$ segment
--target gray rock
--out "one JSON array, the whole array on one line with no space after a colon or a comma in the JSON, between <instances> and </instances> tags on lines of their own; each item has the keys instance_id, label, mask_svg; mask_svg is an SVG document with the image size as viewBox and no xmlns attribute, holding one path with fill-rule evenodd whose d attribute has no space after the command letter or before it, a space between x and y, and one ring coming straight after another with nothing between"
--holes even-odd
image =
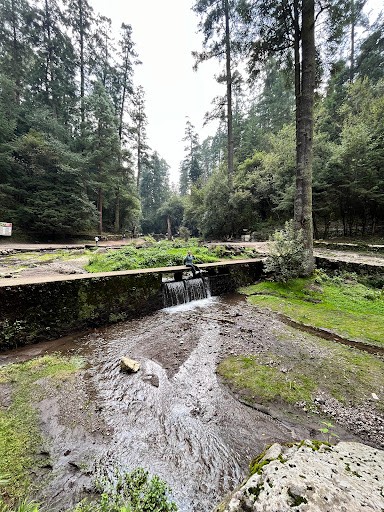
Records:
<instances>
[{"instance_id":1,"label":"gray rock","mask_svg":"<svg viewBox=\"0 0 384 512\"><path fill-rule=\"evenodd\" d=\"M239 489L233 493L222 512L258 511L269 512L286 512L294 510L312 512L359 512L366 510L381 512L384 508L384 451L367 446L360 443L342 442L335 446L314 443L307 441L290 446L272 445L266 452L260 462L258 471Z\"/></svg>"},{"instance_id":2,"label":"gray rock","mask_svg":"<svg viewBox=\"0 0 384 512\"><path fill-rule=\"evenodd\" d=\"M121 370L126 372L133 373L138 372L140 368L140 363L136 361L126 357L123 357L120 362L120 364Z\"/></svg>"}]
</instances>

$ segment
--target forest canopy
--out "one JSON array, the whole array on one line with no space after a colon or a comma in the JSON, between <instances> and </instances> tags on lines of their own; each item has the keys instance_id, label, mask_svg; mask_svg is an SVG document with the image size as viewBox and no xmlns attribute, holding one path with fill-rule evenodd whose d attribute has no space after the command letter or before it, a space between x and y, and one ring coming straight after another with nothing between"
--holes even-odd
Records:
<instances>
[{"instance_id":1,"label":"forest canopy","mask_svg":"<svg viewBox=\"0 0 384 512\"><path fill-rule=\"evenodd\" d=\"M247 232L261 239L294 215L297 161L297 86L294 52L301 51L302 38L290 16L297 9L297 20L301 20L304 3L249 0L196 0L191 3L204 38L204 47L193 51L198 72L200 63L214 59L222 63L223 73L216 79L223 84L223 97L214 98L205 122L217 120L217 132L201 141L198 131L188 119L184 131L185 155L180 165L179 188L170 187L168 163L148 145L144 88L134 83L134 68L141 64L133 42L134 27L122 22L118 41L112 37L111 20L95 13L89 0L37 0L0 0L0 220L12 222L18 231L43 237L110 232L178 233L182 226L193 235L211 238L237 237ZM365 0L346 2L332 0L326 6L315 3L316 29L316 64L313 112L312 216L315 238L336 234L376 234L384 222L384 42L382 17L369 21L364 10Z\"/></svg>"}]
</instances>

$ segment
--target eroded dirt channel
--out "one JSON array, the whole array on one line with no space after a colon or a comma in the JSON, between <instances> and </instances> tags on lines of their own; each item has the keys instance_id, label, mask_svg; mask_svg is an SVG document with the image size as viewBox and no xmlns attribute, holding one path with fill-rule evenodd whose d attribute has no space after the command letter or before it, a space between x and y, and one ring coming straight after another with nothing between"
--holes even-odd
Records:
<instances>
[{"instance_id":1,"label":"eroded dirt channel","mask_svg":"<svg viewBox=\"0 0 384 512\"><path fill-rule=\"evenodd\" d=\"M283 442L309 437L312 433L308 428L275 420L268 415L240 403L219 381L215 372L219 360L228 353L258 353L277 342L276 329L285 329L279 322L258 314L241 297L207 299L201 306L197 303L161 311L152 316L76 336L0 354L0 364L25 360L49 352L82 355L87 361L86 369L58 386L41 382L44 392L37 404L41 417L41 428L46 442L40 457L47 457L47 464L36 477L44 483L38 499L45 501L47 511L64 510L83 497L86 490L91 488L91 482L97 466L109 471L118 464L131 470L139 466L157 474L171 486L174 499L182 512L208 512L247 475L250 460L272 442ZM119 362L123 355L140 361L141 369L136 375L120 372Z\"/></svg>"}]
</instances>

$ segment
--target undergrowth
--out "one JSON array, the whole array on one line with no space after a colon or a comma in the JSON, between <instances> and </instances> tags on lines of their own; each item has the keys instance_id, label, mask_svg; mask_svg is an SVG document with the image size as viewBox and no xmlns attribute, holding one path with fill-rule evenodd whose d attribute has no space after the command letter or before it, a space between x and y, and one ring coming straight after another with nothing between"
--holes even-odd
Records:
<instances>
[{"instance_id":1,"label":"undergrowth","mask_svg":"<svg viewBox=\"0 0 384 512\"><path fill-rule=\"evenodd\" d=\"M195 264L216 262L220 260L222 256L222 247L219 246L212 250L202 246L198 246L195 238L187 242L178 240L173 242L163 241L152 244L148 247L138 248L132 245L104 254L96 254L90 257L89 265L84 268L90 272L102 272L132 270L142 268L151 268L183 265L184 259L189 249L195 257ZM242 253L244 258L252 257L253 251L246 250ZM227 258L232 256L225 255Z\"/></svg>"}]
</instances>

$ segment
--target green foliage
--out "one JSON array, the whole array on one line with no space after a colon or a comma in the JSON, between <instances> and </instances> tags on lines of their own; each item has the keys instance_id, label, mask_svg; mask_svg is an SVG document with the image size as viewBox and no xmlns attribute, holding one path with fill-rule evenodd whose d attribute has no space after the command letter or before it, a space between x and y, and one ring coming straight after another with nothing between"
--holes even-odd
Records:
<instances>
[{"instance_id":1,"label":"green foliage","mask_svg":"<svg viewBox=\"0 0 384 512\"><path fill-rule=\"evenodd\" d=\"M184 240L184 241L188 241L191 235L191 234L188 228L184 226L181 226L179 230L180 238Z\"/></svg>"},{"instance_id":2,"label":"green foliage","mask_svg":"<svg viewBox=\"0 0 384 512\"><path fill-rule=\"evenodd\" d=\"M339 438L340 437L331 430L335 426L331 423L322 421L321 423L325 425L325 427L317 429L320 431L320 432L327 435L326 437L328 438L326 440L329 444L332 437L337 438Z\"/></svg>"},{"instance_id":3,"label":"green foliage","mask_svg":"<svg viewBox=\"0 0 384 512\"><path fill-rule=\"evenodd\" d=\"M19 504L15 507L8 505L0 498L0 512L39 512L40 508L40 504L37 503L33 501L29 501L28 499L25 499L19 502Z\"/></svg>"},{"instance_id":4,"label":"green foliage","mask_svg":"<svg viewBox=\"0 0 384 512\"><path fill-rule=\"evenodd\" d=\"M200 224L200 228L205 238L210 237L221 237L230 235L233 230L233 217L229 212L229 202L230 196L226 169L224 167L219 170L215 171L209 179L207 183L204 199L204 214Z\"/></svg>"},{"instance_id":5,"label":"green foliage","mask_svg":"<svg viewBox=\"0 0 384 512\"><path fill-rule=\"evenodd\" d=\"M112 476L100 476L96 479L95 486L100 497L96 503L84 500L71 512L149 512L153 511L160 512L176 512L178 509L174 502L169 501L169 496L171 491L167 484L156 475L149 479L149 472L141 468L138 468L131 472L120 472L116 470Z\"/></svg>"},{"instance_id":6,"label":"green foliage","mask_svg":"<svg viewBox=\"0 0 384 512\"><path fill-rule=\"evenodd\" d=\"M14 158L12 165L14 173L8 183L8 200L13 199L8 208L8 213L21 228L41 234L71 234L90 227L90 222L95 219L95 208L87 198L78 170L75 156L66 150L64 146L55 141L48 141L42 133L30 130L27 134L17 139L13 146Z\"/></svg>"},{"instance_id":7,"label":"green foliage","mask_svg":"<svg viewBox=\"0 0 384 512\"><path fill-rule=\"evenodd\" d=\"M163 224L164 228L162 231L167 231L167 223L169 219L171 229L171 233L176 234L183 219L184 206L183 201L179 196L173 195L165 202L162 205L156 213L164 219Z\"/></svg>"},{"instance_id":8,"label":"green foliage","mask_svg":"<svg viewBox=\"0 0 384 512\"><path fill-rule=\"evenodd\" d=\"M142 219L141 223L144 233L161 233L166 231L166 225L163 218L158 213L158 212L170 195L169 188L168 164L155 152L151 156L143 165L142 170L142 174L140 184L140 193L142 200Z\"/></svg>"},{"instance_id":9,"label":"green foliage","mask_svg":"<svg viewBox=\"0 0 384 512\"><path fill-rule=\"evenodd\" d=\"M293 228L293 220L285 223L285 230L276 231L271 238L272 243L270 247L269 253L264 266L265 273L271 273L274 280L285 282L304 274L303 261L303 236L301 231L295 232Z\"/></svg>"},{"instance_id":10,"label":"green foliage","mask_svg":"<svg viewBox=\"0 0 384 512\"><path fill-rule=\"evenodd\" d=\"M220 247L210 250L206 247L197 245L197 239L191 239L185 243L178 239L172 242L166 240L152 244L148 247L138 249L131 245L105 254L96 254L90 257L89 265L85 268L91 272L104 272L126 270L131 270L141 268L151 268L183 265L184 259L188 250L191 250L196 259L196 263L208 263L219 261L225 254L225 258L230 259L235 257L250 258L257 256L253 250L246 250L242 253L223 251Z\"/></svg>"},{"instance_id":11,"label":"green foliage","mask_svg":"<svg viewBox=\"0 0 384 512\"><path fill-rule=\"evenodd\" d=\"M183 265L187 250L191 250L196 258L196 263L206 263L218 261L217 257L205 247L196 246L192 239L190 242L182 244L180 241L171 242L163 241L158 243L154 246L142 249L137 249L131 245L104 255L94 255L90 260L87 270L91 272L101 272L125 270L131 270L139 268L149 268L173 266Z\"/></svg>"}]
</instances>

